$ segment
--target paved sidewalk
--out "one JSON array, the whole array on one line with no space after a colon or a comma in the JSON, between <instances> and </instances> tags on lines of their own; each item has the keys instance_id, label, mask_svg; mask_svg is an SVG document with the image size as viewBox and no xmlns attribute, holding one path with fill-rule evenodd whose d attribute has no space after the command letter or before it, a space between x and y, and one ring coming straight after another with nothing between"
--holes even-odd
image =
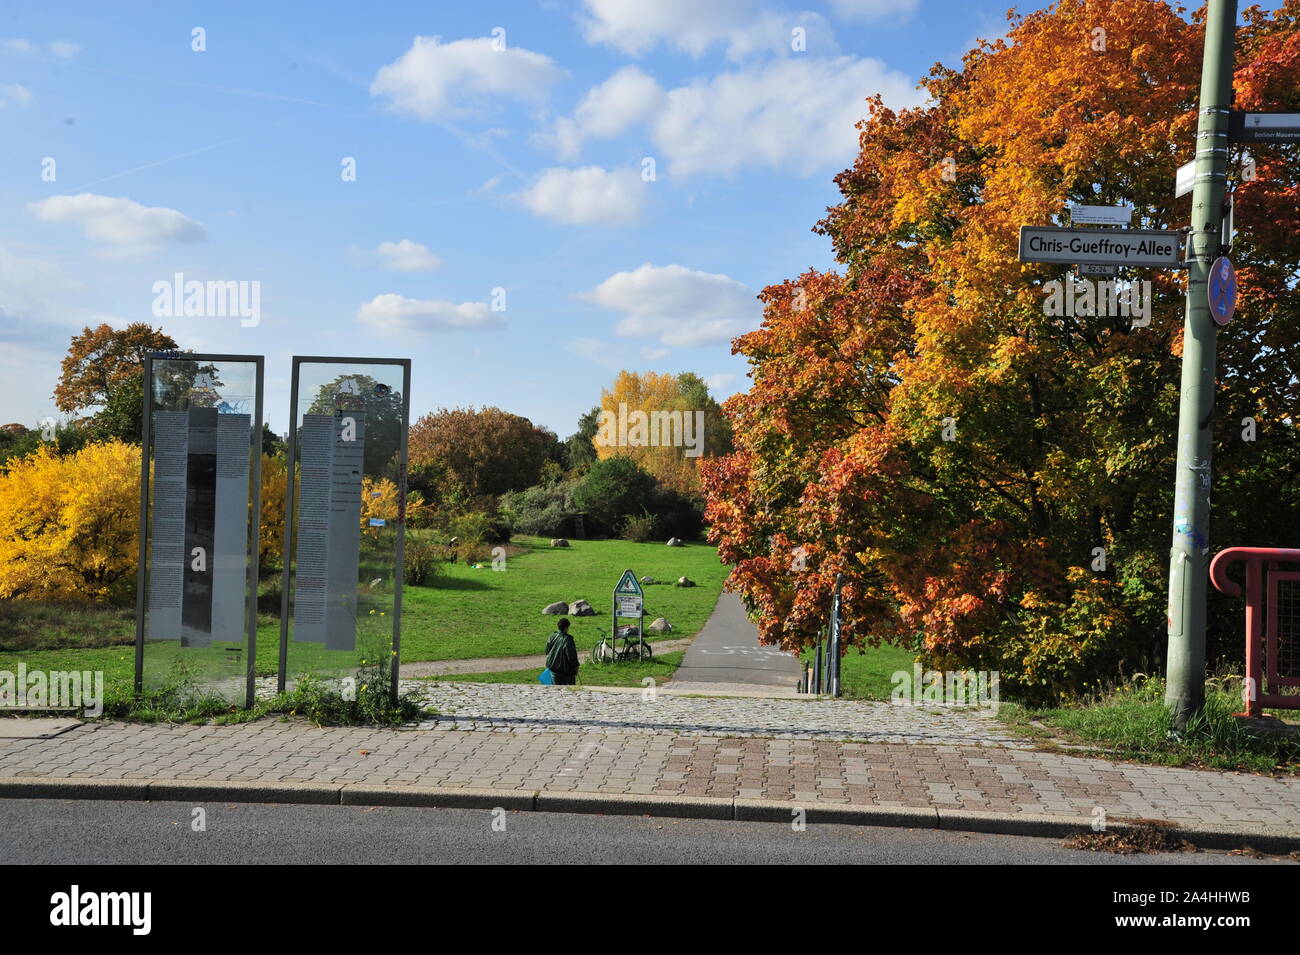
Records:
<instances>
[{"instance_id":1,"label":"paved sidewalk","mask_svg":"<svg viewBox=\"0 0 1300 955\"><path fill-rule=\"evenodd\" d=\"M1030 747L1023 737L1011 733L988 713L956 708L894 706L888 703L822 699L804 696L791 699L677 695L674 680L648 700L641 691L555 687L529 684L404 683L402 688L416 690L440 715L422 725L435 730L516 730L540 732L670 732L687 736L779 737L901 743L958 744ZM725 691L727 684L708 684Z\"/></svg>"},{"instance_id":2,"label":"paved sidewalk","mask_svg":"<svg viewBox=\"0 0 1300 955\"><path fill-rule=\"evenodd\" d=\"M879 744L759 737L685 736L670 731L616 732L598 728L579 732L527 731L432 732L418 729L320 728L301 722L262 721L238 726L159 726L103 722L84 725L50 739L0 739L0 778L61 779L350 784L512 792L539 802L544 794L623 794L687 800L691 797L776 800L794 807L838 806L892 807L951 814L952 809L1000 814L1001 819L1048 817L1089 825L1099 808L1111 824L1125 818L1157 818L1189 826L1300 836L1300 780L1142 766L996 746Z\"/></svg>"}]
</instances>

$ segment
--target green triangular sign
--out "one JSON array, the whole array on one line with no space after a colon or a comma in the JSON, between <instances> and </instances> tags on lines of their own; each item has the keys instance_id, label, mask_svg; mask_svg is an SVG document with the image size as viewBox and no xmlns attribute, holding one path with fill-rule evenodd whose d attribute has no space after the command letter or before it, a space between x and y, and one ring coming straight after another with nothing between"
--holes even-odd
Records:
<instances>
[{"instance_id":1,"label":"green triangular sign","mask_svg":"<svg viewBox=\"0 0 1300 955\"><path fill-rule=\"evenodd\" d=\"M614 596L628 595L641 596L643 592L641 585L633 571L629 568L623 574L614 591Z\"/></svg>"}]
</instances>

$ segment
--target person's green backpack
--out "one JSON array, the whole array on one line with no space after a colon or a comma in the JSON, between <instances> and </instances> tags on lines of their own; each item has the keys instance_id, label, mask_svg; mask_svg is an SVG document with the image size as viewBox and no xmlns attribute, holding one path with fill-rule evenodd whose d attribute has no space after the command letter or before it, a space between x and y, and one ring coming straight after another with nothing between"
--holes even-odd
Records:
<instances>
[{"instance_id":1,"label":"person's green backpack","mask_svg":"<svg viewBox=\"0 0 1300 955\"><path fill-rule=\"evenodd\" d=\"M546 667L554 673L562 671L565 655L565 634L558 630L553 633L548 642L546 656Z\"/></svg>"}]
</instances>

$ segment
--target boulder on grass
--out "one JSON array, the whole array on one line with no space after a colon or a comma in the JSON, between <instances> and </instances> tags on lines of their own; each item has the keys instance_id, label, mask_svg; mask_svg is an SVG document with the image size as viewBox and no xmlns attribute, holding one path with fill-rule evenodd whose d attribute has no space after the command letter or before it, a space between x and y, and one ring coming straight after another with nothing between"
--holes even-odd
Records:
<instances>
[{"instance_id":1,"label":"boulder on grass","mask_svg":"<svg viewBox=\"0 0 1300 955\"><path fill-rule=\"evenodd\" d=\"M558 538L550 540L550 546L553 547L566 548L570 546L568 539Z\"/></svg>"},{"instance_id":2,"label":"boulder on grass","mask_svg":"<svg viewBox=\"0 0 1300 955\"><path fill-rule=\"evenodd\" d=\"M678 538L674 536L670 538L667 542L666 546L675 547L681 547L685 546L683 542Z\"/></svg>"},{"instance_id":3,"label":"boulder on grass","mask_svg":"<svg viewBox=\"0 0 1300 955\"><path fill-rule=\"evenodd\" d=\"M551 615L565 615L569 613L569 607L567 603L563 602L556 602L545 607L541 613Z\"/></svg>"},{"instance_id":4,"label":"boulder on grass","mask_svg":"<svg viewBox=\"0 0 1300 955\"><path fill-rule=\"evenodd\" d=\"M697 584L688 577L684 576L678 579L676 586L683 587L693 587Z\"/></svg>"},{"instance_id":5,"label":"boulder on grass","mask_svg":"<svg viewBox=\"0 0 1300 955\"><path fill-rule=\"evenodd\" d=\"M639 579L642 584L655 584L655 579L648 575Z\"/></svg>"},{"instance_id":6,"label":"boulder on grass","mask_svg":"<svg viewBox=\"0 0 1300 955\"><path fill-rule=\"evenodd\" d=\"M665 618L661 617L656 619L649 625L648 629L660 633L671 632L673 628Z\"/></svg>"},{"instance_id":7,"label":"boulder on grass","mask_svg":"<svg viewBox=\"0 0 1300 955\"><path fill-rule=\"evenodd\" d=\"M569 605L569 613L573 616L591 616L595 615L595 611L586 600L580 599Z\"/></svg>"}]
</instances>

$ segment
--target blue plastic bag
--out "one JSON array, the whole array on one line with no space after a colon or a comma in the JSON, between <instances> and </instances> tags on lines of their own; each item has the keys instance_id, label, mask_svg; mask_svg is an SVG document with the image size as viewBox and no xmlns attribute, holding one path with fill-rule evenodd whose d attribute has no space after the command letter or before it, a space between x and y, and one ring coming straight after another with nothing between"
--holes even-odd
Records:
<instances>
[{"instance_id":1,"label":"blue plastic bag","mask_svg":"<svg viewBox=\"0 0 1300 955\"><path fill-rule=\"evenodd\" d=\"M538 679L540 683L547 685L554 685L555 682L554 675L548 667L540 673Z\"/></svg>"}]
</instances>

